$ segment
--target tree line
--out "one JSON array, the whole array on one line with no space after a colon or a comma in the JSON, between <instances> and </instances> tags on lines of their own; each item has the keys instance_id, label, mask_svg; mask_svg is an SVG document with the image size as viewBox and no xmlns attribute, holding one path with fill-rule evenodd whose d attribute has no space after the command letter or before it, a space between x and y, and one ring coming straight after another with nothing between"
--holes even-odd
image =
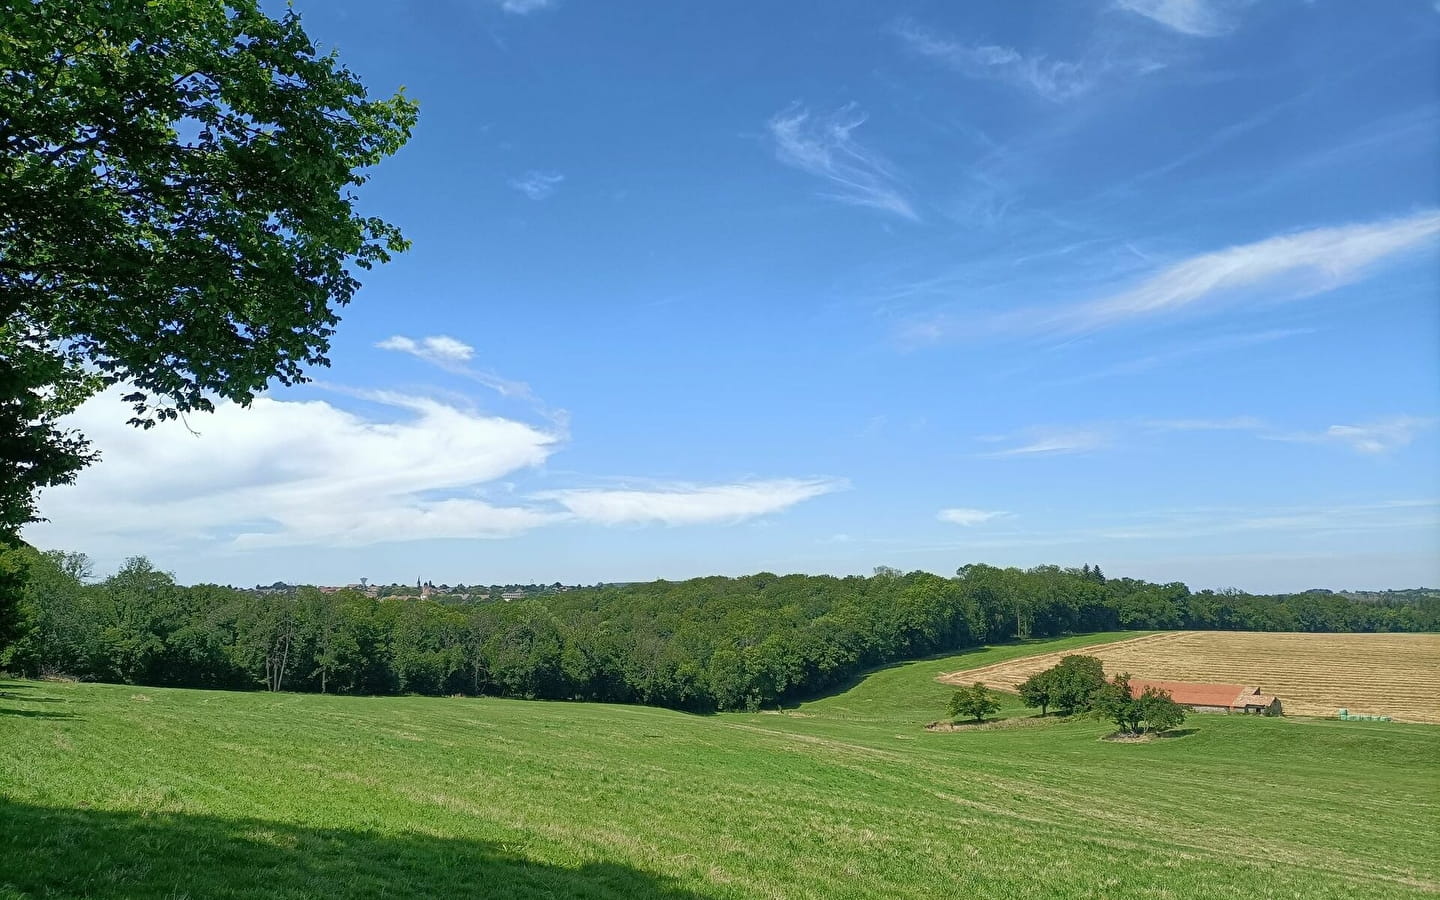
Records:
<instances>
[{"instance_id":1,"label":"tree line","mask_svg":"<svg viewBox=\"0 0 1440 900\"><path fill-rule=\"evenodd\" d=\"M1123 629L1215 629L1276 631L1440 631L1440 601L1360 602L1327 592L1271 596L1190 590L1184 585L1107 578L1096 568L964 566L952 577L882 569L870 578L761 574L585 588L517 602L458 603L437 599L374 599L354 590L261 592L208 584L184 586L143 558L133 558L107 579L95 581L84 554L36 551L24 546L0 551L0 580L19 581L16 609L0 612L0 643L11 632L0 665L13 672L160 686L370 694L458 694L639 703L696 711L759 708L815 695L885 663L1020 638Z\"/></svg>"}]
</instances>

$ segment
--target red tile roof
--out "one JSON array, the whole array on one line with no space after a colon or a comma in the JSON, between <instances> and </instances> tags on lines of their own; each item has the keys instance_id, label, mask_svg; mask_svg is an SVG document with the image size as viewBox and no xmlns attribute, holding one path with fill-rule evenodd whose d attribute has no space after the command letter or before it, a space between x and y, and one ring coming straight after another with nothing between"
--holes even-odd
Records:
<instances>
[{"instance_id":1,"label":"red tile roof","mask_svg":"<svg viewBox=\"0 0 1440 900\"><path fill-rule=\"evenodd\" d=\"M1176 703L1189 706L1204 706L1240 708L1247 704L1256 705L1259 689L1235 684L1196 683L1131 679L1130 685L1133 696L1140 696L1146 688L1152 687L1168 692Z\"/></svg>"}]
</instances>

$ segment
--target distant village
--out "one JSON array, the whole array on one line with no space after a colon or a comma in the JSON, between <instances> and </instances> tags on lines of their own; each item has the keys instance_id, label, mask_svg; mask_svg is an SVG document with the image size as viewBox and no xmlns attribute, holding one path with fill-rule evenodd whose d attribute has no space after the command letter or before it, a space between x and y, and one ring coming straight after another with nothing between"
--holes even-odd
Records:
<instances>
[{"instance_id":1,"label":"distant village","mask_svg":"<svg viewBox=\"0 0 1440 900\"><path fill-rule=\"evenodd\" d=\"M508 602L578 590L583 585L567 585L557 582L550 584L464 585L436 584L430 581L418 579L414 585L402 584L372 584L364 577L357 582L341 585L315 585L321 593L329 594L344 591L353 591L373 599L415 600L428 599L456 602L484 602L499 601ZM258 584L246 590L252 593L266 595L295 593L302 585L278 582L268 585Z\"/></svg>"}]
</instances>

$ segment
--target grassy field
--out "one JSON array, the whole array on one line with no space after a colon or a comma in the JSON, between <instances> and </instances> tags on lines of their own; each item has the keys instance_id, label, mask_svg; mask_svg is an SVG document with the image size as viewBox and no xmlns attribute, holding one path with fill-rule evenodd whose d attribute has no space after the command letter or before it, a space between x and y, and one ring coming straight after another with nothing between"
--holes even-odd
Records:
<instances>
[{"instance_id":1,"label":"grassy field","mask_svg":"<svg viewBox=\"0 0 1440 900\"><path fill-rule=\"evenodd\" d=\"M1231 683L1261 687L1265 693L1279 695L1288 715L1333 716L1340 707L1355 713L1392 716L1399 720L1440 724L1440 634L1374 634L1260 633L1213 631L1161 632L1095 647L1087 652L1102 659L1107 673L1128 672L1137 677L1164 680ZM960 685L980 679L993 686L1013 688L1031 675L1059 661L1059 652L990 664L947 675L946 680Z\"/></svg>"},{"instance_id":2,"label":"grassy field","mask_svg":"<svg viewBox=\"0 0 1440 900\"><path fill-rule=\"evenodd\" d=\"M250 694L30 682L0 682L0 895L16 897L630 897L1337 898L1418 896L1440 892L1440 729L1418 725L1196 716L1189 735L1140 745L1099 741L1110 728L1091 720L947 733L926 733L951 689L934 681L939 673L1125 636L1112 635L997 648L888 668L841 693L780 712L697 716L650 708L474 699L370 698Z\"/></svg>"}]
</instances>

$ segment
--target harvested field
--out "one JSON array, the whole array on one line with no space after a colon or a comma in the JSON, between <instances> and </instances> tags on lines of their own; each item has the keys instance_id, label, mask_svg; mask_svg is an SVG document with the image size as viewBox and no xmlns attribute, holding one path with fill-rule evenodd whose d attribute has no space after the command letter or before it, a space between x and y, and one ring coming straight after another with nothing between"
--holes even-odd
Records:
<instances>
[{"instance_id":1,"label":"harvested field","mask_svg":"<svg viewBox=\"0 0 1440 900\"><path fill-rule=\"evenodd\" d=\"M1101 659L1108 675L1123 672L1145 679L1253 685L1280 697L1287 715L1333 716L1340 707L1355 713L1392 716L1395 720L1440 724L1440 634L1333 634L1188 631L1156 634L1086 648L1083 652ZM1064 653L1050 653L942 675L941 682L966 685L977 681L1011 691L1030 675L1056 664Z\"/></svg>"}]
</instances>

